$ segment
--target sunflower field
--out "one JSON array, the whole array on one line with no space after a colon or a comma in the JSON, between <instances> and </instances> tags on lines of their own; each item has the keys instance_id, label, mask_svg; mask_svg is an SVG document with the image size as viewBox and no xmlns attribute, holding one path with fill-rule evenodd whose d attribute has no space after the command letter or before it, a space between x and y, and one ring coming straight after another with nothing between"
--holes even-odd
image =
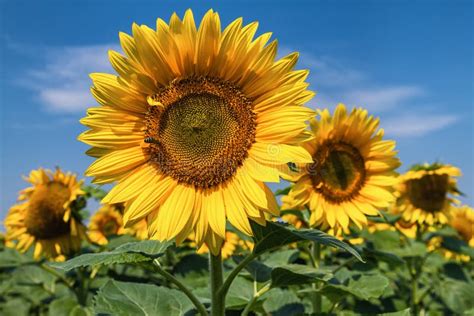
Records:
<instances>
[{"instance_id":1,"label":"sunflower field","mask_svg":"<svg viewBox=\"0 0 474 316\"><path fill-rule=\"evenodd\" d=\"M77 138L91 148L85 153L95 159L84 174L92 182L58 167L47 169L39 166L24 178L25 186L6 215L0 245L0 315L215 315L474 315L474 209L458 201L463 189L457 186L462 170L443 161L407 166L402 174L395 142L384 135L383 123L366 109L337 105L334 110L310 108L307 104L316 94L308 89L309 71L297 69L298 53L277 57L278 45L269 32L256 36L258 23L244 24L242 17L222 26L219 15L211 9L197 23L191 9L182 16L173 13L168 22L158 18L155 27L133 24L131 34L119 33L122 53L110 50L109 59L116 74L93 73L91 92L97 102L80 121L85 130ZM280 182L283 189L271 190L267 184Z\"/></svg>"}]
</instances>

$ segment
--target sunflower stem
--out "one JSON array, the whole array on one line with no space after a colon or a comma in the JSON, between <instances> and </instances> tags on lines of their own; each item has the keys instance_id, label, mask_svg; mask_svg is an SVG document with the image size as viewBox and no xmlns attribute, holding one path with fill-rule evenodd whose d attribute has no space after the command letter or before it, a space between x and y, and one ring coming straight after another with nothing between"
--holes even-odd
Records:
<instances>
[{"instance_id":1,"label":"sunflower stem","mask_svg":"<svg viewBox=\"0 0 474 316\"><path fill-rule=\"evenodd\" d=\"M223 285L223 268L222 263L221 252L215 257L210 251L209 256L210 277L211 287L211 316L224 316L225 310L225 295L222 295L220 290Z\"/></svg>"},{"instance_id":2,"label":"sunflower stem","mask_svg":"<svg viewBox=\"0 0 474 316\"><path fill-rule=\"evenodd\" d=\"M242 316L247 316L255 303L261 296L270 290L272 284L268 283L267 284L263 286L260 290L256 291L255 292L252 298L245 307L241 315Z\"/></svg>"},{"instance_id":3,"label":"sunflower stem","mask_svg":"<svg viewBox=\"0 0 474 316\"><path fill-rule=\"evenodd\" d=\"M202 316L206 316L209 314L208 313L205 307L193 293L182 283L172 275L163 269L158 259L154 259L154 261L153 262L156 268L158 273L166 279L178 287L191 301L198 311Z\"/></svg>"},{"instance_id":4,"label":"sunflower stem","mask_svg":"<svg viewBox=\"0 0 474 316\"><path fill-rule=\"evenodd\" d=\"M74 282L72 282L66 279L63 275L53 268L43 263L41 263L40 266L43 270L51 274L56 277L68 287L69 289L74 290Z\"/></svg>"},{"instance_id":5,"label":"sunflower stem","mask_svg":"<svg viewBox=\"0 0 474 316\"><path fill-rule=\"evenodd\" d=\"M312 283L312 287L314 291L312 302L313 308L313 314L317 315L321 314L322 308L322 299L321 294L317 291L319 290L319 286L318 282ZM311 257L313 262L312 263L314 267L318 269L320 267L321 253L321 246L320 244L316 242L312 242Z\"/></svg>"},{"instance_id":6,"label":"sunflower stem","mask_svg":"<svg viewBox=\"0 0 474 316\"><path fill-rule=\"evenodd\" d=\"M230 287L230 286L235 278L244 267L257 257L252 253L249 255L236 266L227 277L225 281L218 291L218 294L223 297L224 301L226 296L226 295Z\"/></svg>"}]
</instances>

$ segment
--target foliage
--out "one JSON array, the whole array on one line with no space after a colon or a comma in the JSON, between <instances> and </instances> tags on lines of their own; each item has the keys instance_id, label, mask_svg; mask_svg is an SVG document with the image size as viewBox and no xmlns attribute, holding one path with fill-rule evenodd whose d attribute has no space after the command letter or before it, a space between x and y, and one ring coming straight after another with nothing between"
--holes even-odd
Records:
<instances>
[{"instance_id":1,"label":"foliage","mask_svg":"<svg viewBox=\"0 0 474 316\"><path fill-rule=\"evenodd\" d=\"M317 313L328 315L379 314L390 315L409 315L423 311L428 314L472 314L474 307L472 296L474 289L474 260L466 261L466 257L474 258L473 248L460 239L455 230L445 227L430 231L413 241L394 228L399 218L385 214L383 218L374 218L373 222L390 224L393 229L355 232L344 241L314 229L298 229L278 223L268 222L265 227L252 222L254 238L253 251L240 247L224 264L225 279L234 278L225 294L226 309L228 313L286 315L312 314L317 307ZM64 262L56 263L33 260L31 252L23 254L2 245L0 251L0 315L7 315L193 315L210 309L211 296L206 255L198 255L188 242L178 247L173 241L161 242L152 240L140 241L128 235L110 238L108 245L100 246L84 243L81 253ZM440 249L433 249L428 246L433 238L441 238ZM97 189L87 189L91 198L104 194ZM363 243L353 246L349 242L355 237L363 237ZM446 259L441 248L460 256ZM191 296L182 291L184 286L198 302L192 302ZM313 247L317 246L321 250L316 258Z\"/></svg>"}]
</instances>

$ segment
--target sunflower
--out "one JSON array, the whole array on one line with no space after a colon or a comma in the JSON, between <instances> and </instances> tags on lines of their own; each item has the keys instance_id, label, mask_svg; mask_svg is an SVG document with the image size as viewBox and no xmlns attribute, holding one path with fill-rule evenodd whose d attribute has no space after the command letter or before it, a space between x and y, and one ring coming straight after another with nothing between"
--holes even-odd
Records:
<instances>
[{"instance_id":1,"label":"sunflower","mask_svg":"<svg viewBox=\"0 0 474 316\"><path fill-rule=\"evenodd\" d=\"M187 10L182 20L174 13L168 24L161 19L157 20L156 30L133 24L133 36L120 33L121 44L126 56L111 51L109 58L118 75L92 74L92 93L101 106L89 109L85 118L80 121L90 129L79 136L79 140L93 146L87 153L97 159L85 173L93 177L95 183L118 182L104 199L104 203L127 202L123 221L128 225L146 218L151 239L166 240L175 238L178 245L193 231L199 246L205 241L216 256L226 235L226 221L247 235L252 235L249 219L265 226L264 212L277 215L279 211L273 195L264 182L278 182L281 170L290 162L303 163L311 161L311 156L300 144L312 137L306 129L306 121L314 115L313 111L302 106L315 95L307 89L307 70L293 71L298 55L294 53L276 61L277 41L267 44L271 33L266 33L254 39L258 23L244 25L240 17L222 31L218 14L211 10L206 13L199 27L195 26L192 11Z\"/></svg>"},{"instance_id":2,"label":"sunflower","mask_svg":"<svg viewBox=\"0 0 474 316\"><path fill-rule=\"evenodd\" d=\"M400 164L396 157L395 142L390 140L382 140L384 134L383 129L378 129L379 120L369 115L365 109L353 109L349 115L344 104L338 104L333 117L328 110L319 111L319 120L312 119L311 126L315 136L314 140L304 143L305 148L309 151L313 158L312 163L304 165L296 165L296 170L288 177L295 182L288 195L282 198L282 209L292 209L301 210L307 207L310 211L310 225L324 230L336 236L347 230L352 221L360 228L367 224L366 215L378 215L378 208L387 208L394 198L389 188L397 181L394 171Z\"/></svg>"},{"instance_id":3,"label":"sunflower","mask_svg":"<svg viewBox=\"0 0 474 316\"><path fill-rule=\"evenodd\" d=\"M65 256L80 249L82 239L86 238L85 229L75 211L75 204L78 198L85 194L81 189L82 181L77 181L76 176L70 173L63 173L59 168L54 172L43 169L33 170L25 180L31 183L32 187L27 188L20 192L19 199L22 203L12 206L5 220L6 232L6 240L11 241L16 240L16 248L24 253L34 244L34 258L38 260L43 254L46 258L60 261L65 259Z\"/></svg>"},{"instance_id":4,"label":"sunflower","mask_svg":"<svg viewBox=\"0 0 474 316\"><path fill-rule=\"evenodd\" d=\"M123 226L123 221L119 206L118 204L110 205L104 205L91 217L88 228L88 236L91 241L100 245L104 245L108 243L108 239L110 236L121 235L127 233Z\"/></svg>"},{"instance_id":5,"label":"sunflower","mask_svg":"<svg viewBox=\"0 0 474 316\"><path fill-rule=\"evenodd\" d=\"M461 172L458 168L448 165L444 165L437 163L431 164L415 165L407 172L399 177L399 181L396 187L397 202L394 211L396 213L401 213L404 220L411 223L415 223L424 224L429 226L448 223L452 204L458 203L450 194L455 195L459 193L456 187L456 177L460 176Z\"/></svg>"},{"instance_id":6,"label":"sunflower","mask_svg":"<svg viewBox=\"0 0 474 316\"><path fill-rule=\"evenodd\" d=\"M467 206L463 206L459 207L453 207L451 212L451 216L450 225L456 230L466 243L468 243L470 247L474 247L474 210Z\"/></svg>"},{"instance_id":7,"label":"sunflower","mask_svg":"<svg viewBox=\"0 0 474 316\"><path fill-rule=\"evenodd\" d=\"M306 228L307 226L306 222L296 215L295 214L287 213L278 218L275 219L278 221L282 221L285 223L289 224L298 229L302 228Z\"/></svg>"},{"instance_id":8,"label":"sunflower","mask_svg":"<svg viewBox=\"0 0 474 316\"><path fill-rule=\"evenodd\" d=\"M237 234L229 231L226 232L226 237L222 244L221 253L222 251L222 259L227 259L230 257L235 253L239 246L243 245L247 245L240 242L242 241ZM198 254L204 254L209 253L209 249L206 244L203 244L197 251Z\"/></svg>"},{"instance_id":9,"label":"sunflower","mask_svg":"<svg viewBox=\"0 0 474 316\"><path fill-rule=\"evenodd\" d=\"M463 206L459 207L452 207L450 216L449 225L455 229L463 240L471 247L474 247L474 210L467 206ZM432 251L438 250L442 253L445 258L460 261L466 262L470 261L470 257L467 255L454 252L449 250L442 247L442 237L438 236L431 239L428 244L428 249Z\"/></svg>"},{"instance_id":10,"label":"sunflower","mask_svg":"<svg viewBox=\"0 0 474 316\"><path fill-rule=\"evenodd\" d=\"M146 220L147 219L143 219L130 226L132 227L127 228L127 232L131 235L135 237L140 240L143 240L148 239L148 226Z\"/></svg>"}]
</instances>

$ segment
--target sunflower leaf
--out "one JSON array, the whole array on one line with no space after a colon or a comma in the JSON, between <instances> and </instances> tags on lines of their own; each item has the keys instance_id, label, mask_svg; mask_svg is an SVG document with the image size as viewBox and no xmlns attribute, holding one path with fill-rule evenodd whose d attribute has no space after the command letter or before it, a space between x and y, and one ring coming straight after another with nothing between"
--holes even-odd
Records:
<instances>
[{"instance_id":1,"label":"sunflower leaf","mask_svg":"<svg viewBox=\"0 0 474 316\"><path fill-rule=\"evenodd\" d=\"M252 221L251 224L255 240L255 246L253 250L254 254L257 255L272 249L278 248L285 245L300 241L311 241L344 250L350 253L363 263L364 261L356 249L340 240L321 231L314 229L297 229L277 223L267 221L266 226L262 226Z\"/></svg>"},{"instance_id":2,"label":"sunflower leaf","mask_svg":"<svg viewBox=\"0 0 474 316\"><path fill-rule=\"evenodd\" d=\"M161 242L154 240L147 240L145 241L133 242L124 244L111 251L95 253L84 254L61 263L51 263L50 265L56 268L68 271L78 267L115 264L120 263L132 263L148 261L152 260L163 255L165 251L174 242L170 241Z\"/></svg>"},{"instance_id":3,"label":"sunflower leaf","mask_svg":"<svg viewBox=\"0 0 474 316\"><path fill-rule=\"evenodd\" d=\"M368 300L380 297L389 285L389 280L385 276L378 274L372 275L361 275L352 277L347 284L328 284L323 287L320 292L330 300L333 302L339 302L343 296L352 295L363 300Z\"/></svg>"},{"instance_id":4,"label":"sunflower leaf","mask_svg":"<svg viewBox=\"0 0 474 316\"><path fill-rule=\"evenodd\" d=\"M297 264L290 264L283 266L274 268L271 272L272 287L284 287L292 285L306 284L313 283L316 281L325 281L329 280L332 276L332 274L322 271L318 269L303 265Z\"/></svg>"},{"instance_id":5,"label":"sunflower leaf","mask_svg":"<svg viewBox=\"0 0 474 316\"><path fill-rule=\"evenodd\" d=\"M96 314L121 315L139 315L143 316L152 315L165 315L174 316L183 315L188 311L192 309L192 303L184 294L177 290L157 286L149 284L144 284L124 282L120 282L111 280L102 287L94 298L94 311Z\"/></svg>"}]
</instances>

